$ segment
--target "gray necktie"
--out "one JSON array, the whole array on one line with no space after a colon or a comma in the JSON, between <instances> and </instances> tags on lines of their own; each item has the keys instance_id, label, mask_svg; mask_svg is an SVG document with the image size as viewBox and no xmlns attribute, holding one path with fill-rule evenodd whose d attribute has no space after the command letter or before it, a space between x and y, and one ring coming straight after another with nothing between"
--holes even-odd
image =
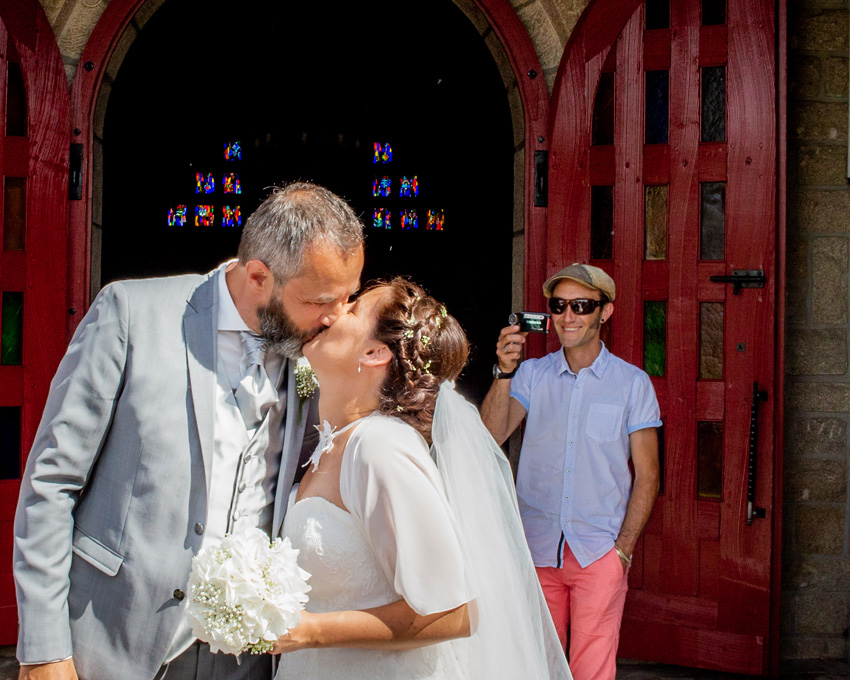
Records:
<instances>
[{"instance_id":1,"label":"gray necktie","mask_svg":"<svg viewBox=\"0 0 850 680\"><path fill-rule=\"evenodd\" d=\"M270 406L278 400L277 390L272 383L264 366L265 351L262 338L252 333L241 331L240 336L246 355L243 361L243 375L235 392L235 398L247 428L252 431L257 428L264 418Z\"/></svg>"}]
</instances>

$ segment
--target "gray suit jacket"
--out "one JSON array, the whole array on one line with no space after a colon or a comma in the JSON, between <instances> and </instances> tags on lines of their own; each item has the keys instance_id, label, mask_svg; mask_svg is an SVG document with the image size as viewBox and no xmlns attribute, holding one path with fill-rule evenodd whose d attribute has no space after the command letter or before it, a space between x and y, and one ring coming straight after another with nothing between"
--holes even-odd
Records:
<instances>
[{"instance_id":1,"label":"gray suit jacket","mask_svg":"<svg viewBox=\"0 0 850 680\"><path fill-rule=\"evenodd\" d=\"M192 559L202 542L195 526L205 524L212 457L217 326L216 273L113 283L102 290L76 332L55 377L27 465L16 515L14 563L20 622L18 658L28 663L72 656L82 680L150 680L163 663L181 613L175 591L185 589ZM291 362L287 363L286 403L272 406L268 445L283 451L275 505L274 533L278 534L299 460L314 444L312 423L316 422L316 399L299 406Z\"/></svg>"}]
</instances>

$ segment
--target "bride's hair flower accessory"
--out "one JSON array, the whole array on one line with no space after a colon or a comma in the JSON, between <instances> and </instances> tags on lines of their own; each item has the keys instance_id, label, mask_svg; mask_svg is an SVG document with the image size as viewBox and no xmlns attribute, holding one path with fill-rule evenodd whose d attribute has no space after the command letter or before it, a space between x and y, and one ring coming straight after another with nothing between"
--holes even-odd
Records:
<instances>
[{"instance_id":1,"label":"bride's hair flower accessory","mask_svg":"<svg viewBox=\"0 0 850 680\"><path fill-rule=\"evenodd\" d=\"M430 337L424 334L421 338L421 342L423 346L427 346L428 345L430 341Z\"/></svg>"},{"instance_id":2,"label":"bride's hair flower accessory","mask_svg":"<svg viewBox=\"0 0 850 680\"><path fill-rule=\"evenodd\" d=\"M447 310L445 306L441 305L440 308L440 312L441 316L445 318L446 317L448 316Z\"/></svg>"},{"instance_id":3,"label":"bride's hair flower accessory","mask_svg":"<svg viewBox=\"0 0 850 680\"><path fill-rule=\"evenodd\" d=\"M299 415L298 424L300 425L302 417L302 410L305 402L314 395L319 385L318 380L308 361L304 356L298 359L295 370L296 386L296 391L299 398Z\"/></svg>"},{"instance_id":4,"label":"bride's hair flower accessory","mask_svg":"<svg viewBox=\"0 0 850 680\"><path fill-rule=\"evenodd\" d=\"M404 331L403 335L404 337L409 339L413 337L414 333L412 329L408 329Z\"/></svg>"},{"instance_id":5,"label":"bride's hair flower accessory","mask_svg":"<svg viewBox=\"0 0 850 680\"><path fill-rule=\"evenodd\" d=\"M430 374L431 360L429 360L424 364L423 368L424 372Z\"/></svg>"},{"instance_id":6,"label":"bride's hair flower accessory","mask_svg":"<svg viewBox=\"0 0 850 680\"><path fill-rule=\"evenodd\" d=\"M400 405L396 405L396 411L399 412L403 412L404 410L404 408Z\"/></svg>"}]
</instances>

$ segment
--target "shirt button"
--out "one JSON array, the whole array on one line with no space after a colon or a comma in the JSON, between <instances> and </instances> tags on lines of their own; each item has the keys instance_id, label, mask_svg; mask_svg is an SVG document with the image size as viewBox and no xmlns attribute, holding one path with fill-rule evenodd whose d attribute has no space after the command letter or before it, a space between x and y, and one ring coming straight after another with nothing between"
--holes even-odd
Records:
<instances>
[{"instance_id":1,"label":"shirt button","mask_svg":"<svg viewBox=\"0 0 850 680\"><path fill-rule=\"evenodd\" d=\"M173 592L173 596L175 600L182 601L185 597L185 593L180 589L175 589Z\"/></svg>"},{"instance_id":2,"label":"shirt button","mask_svg":"<svg viewBox=\"0 0 850 680\"><path fill-rule=\"evenodd\" d=\"M243 462L247 463L248 462L251 460L252 456L252 454L248 453L243 457Z\"/></svg>"},{"instance_id":3,"label":"shirt button","mask_svg":"<svg viewBox=\"0 0 850 680\"><path fill-rule=\"evenodd\" d=\"M233 513L232 518L235 521L239 519L240 515L238 511Z\"/></svg>"},{"instance_id":4,"label":"shirt button","mask_svg":"<svg viewBox=\"0 0 850 680\"><path fill-rule=\"evenodd\" d=\"M196 523L194 527L194 530L197 535L202 535L204 532L204 525L201 523Z\"/></svg>"},{"instance_id":5,"label":"shirt button","mask_svg":"<svg viewBox=\"0 0 850 680\"><path fill-rule=\"evenodd\" d=\"M568 500L569 498L569 496L565 496L565 500Z\"/></svg>"},{"instance_id":6,"label":"shirt button","mask_svg":"<svg viewBox=\"0 0 850 680\"><path fill-rule=\"evenodd\" d=\"M571 469L567 469L566 472L566 473L570 473L571 471Z\"/></svg>"},{"instance_id":7,"label":"shirt button","mask_svg":"<svg viewBox=\"0 0 850 680\"><path fill-rule=\"evenodd\" d=\"M246 483L243 482L239 484L238 491L240 493L244 492L247 486Z\"/></svg>"}]
</instances>

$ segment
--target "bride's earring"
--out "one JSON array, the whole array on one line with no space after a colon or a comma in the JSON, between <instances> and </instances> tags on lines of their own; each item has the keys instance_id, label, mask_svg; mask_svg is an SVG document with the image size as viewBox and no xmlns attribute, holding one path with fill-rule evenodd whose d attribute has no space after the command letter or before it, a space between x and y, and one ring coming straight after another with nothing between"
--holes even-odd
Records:
<instances>
[{"instance_id":1,"label":"bride's earring","mask_svg":"<svg viewBox=\"0 0 850 680\"><path fill-rule=\"evenodd\" d=\"M359 361L358 364L358 370L357 368L358 373L361 373L361 365Z\"/></svg>"}]
</instances>

